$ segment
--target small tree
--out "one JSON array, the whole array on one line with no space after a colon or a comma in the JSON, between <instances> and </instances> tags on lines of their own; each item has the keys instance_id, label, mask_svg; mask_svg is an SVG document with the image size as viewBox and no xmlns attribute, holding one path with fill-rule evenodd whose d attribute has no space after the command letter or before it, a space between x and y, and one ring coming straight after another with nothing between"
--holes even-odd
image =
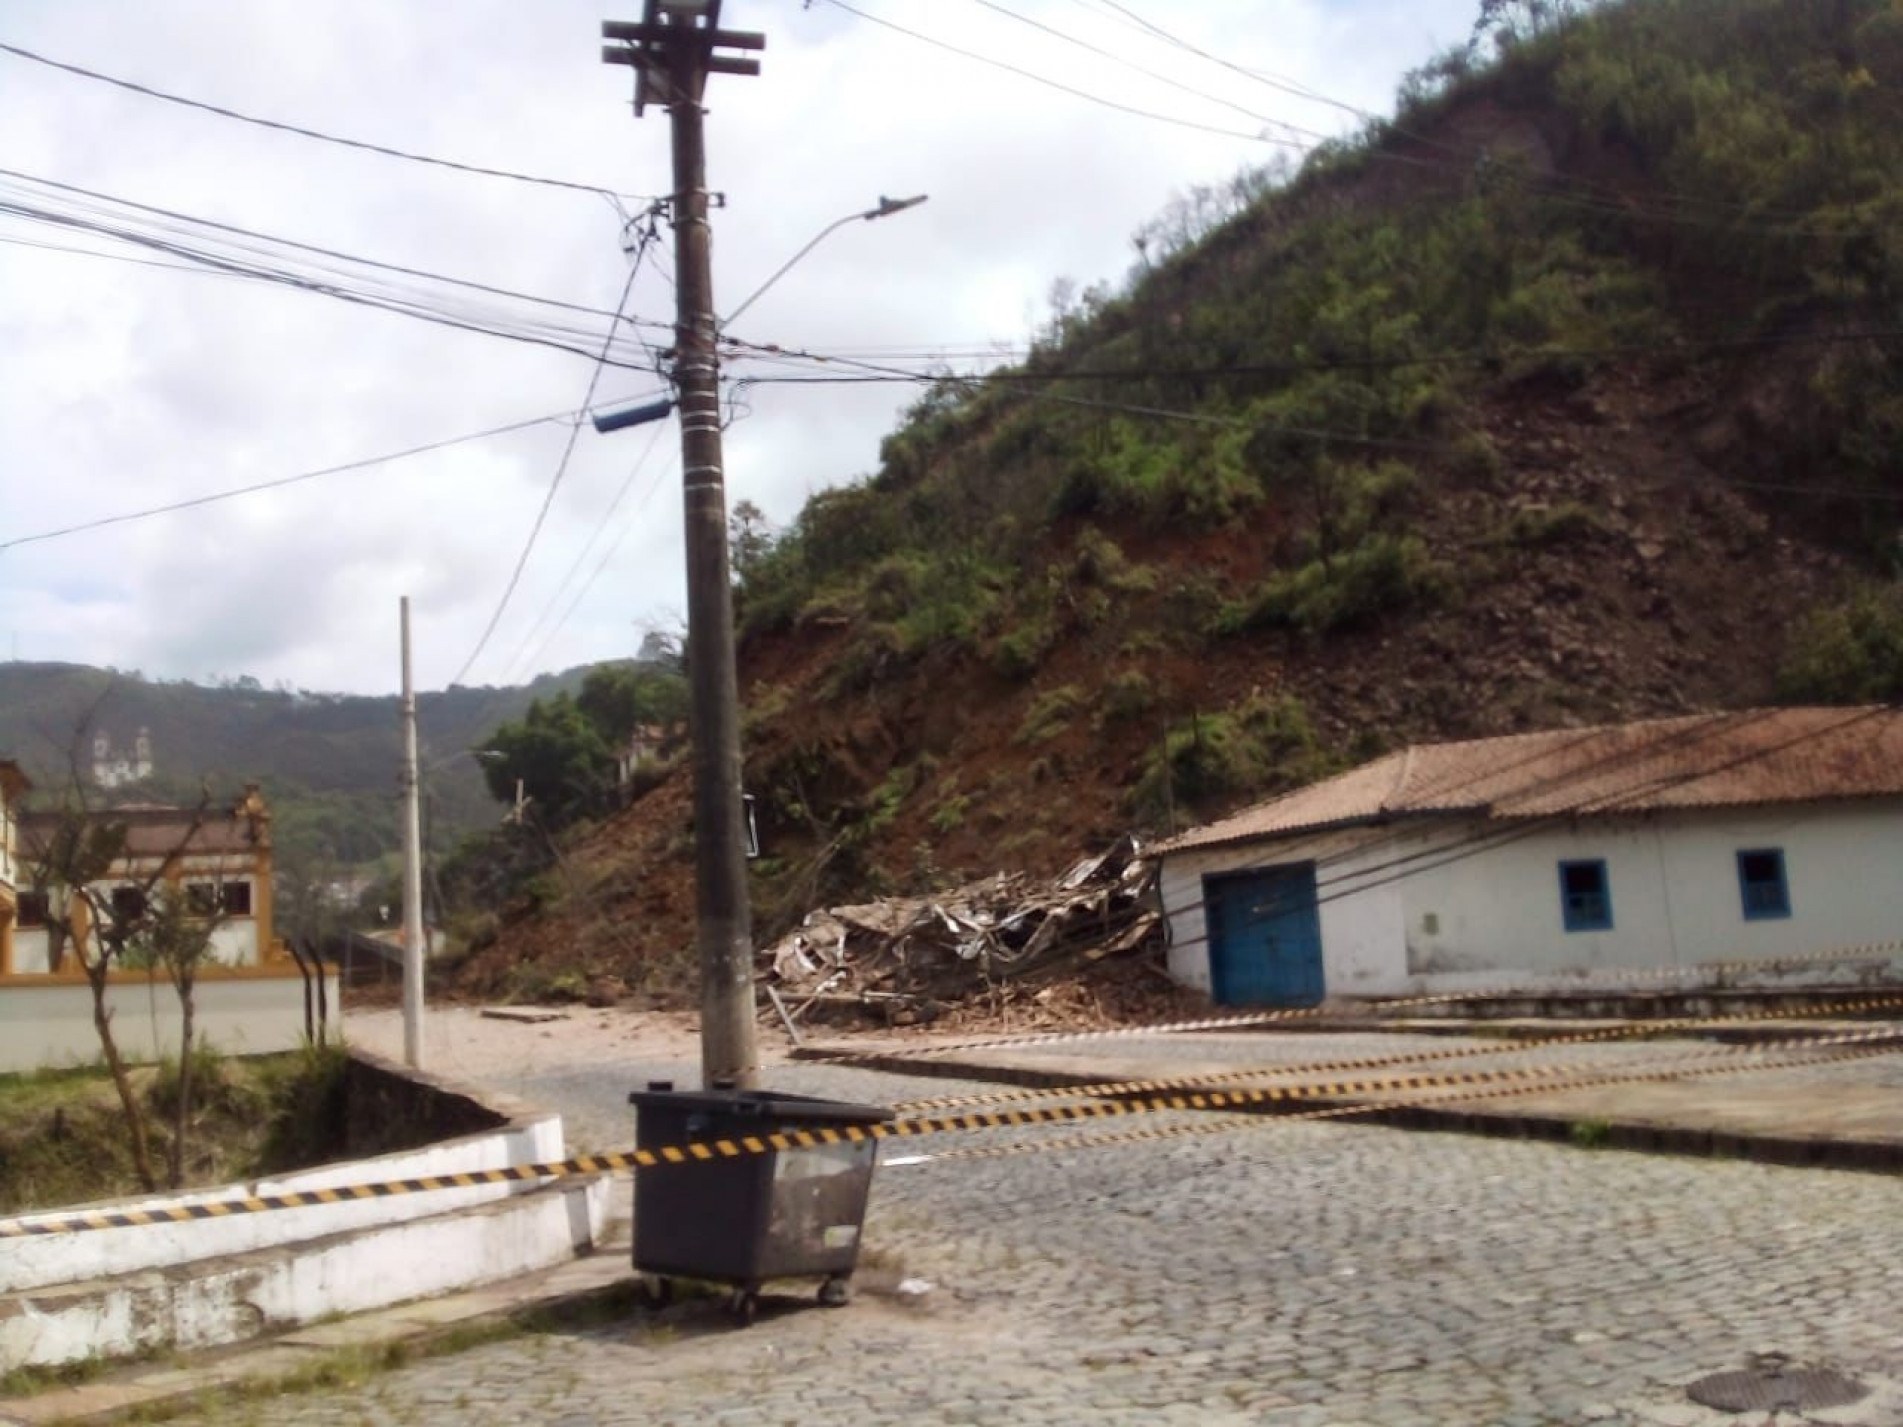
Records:
<instances>
[{"instance_id":1,"label":"small tree","mask_svg":"<svg viewBox=\"0 0 1903 1427\"><path fill-rule=\"evenodd\" d=\"M223 920L223 877L210 882L194 881L181 886L176 877L162 881L142 923L128 944L165 972L177 996L181 1012L178 1073L173 1110L174 1124L167 1165L171 1187L183 1187L185 1155L195 1088L195 994L198 972L213 950L216 932Z\"/></svg>"}]
</instances>

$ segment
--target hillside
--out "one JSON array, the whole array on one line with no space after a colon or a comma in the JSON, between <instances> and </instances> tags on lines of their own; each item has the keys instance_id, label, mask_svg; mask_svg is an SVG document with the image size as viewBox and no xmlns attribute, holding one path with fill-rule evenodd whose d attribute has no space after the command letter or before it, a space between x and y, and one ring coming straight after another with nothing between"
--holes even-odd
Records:
<instances>
[{"instance_id":1,"label":"hillside","mask_svg":"<svg viewBox=\"0 0 1903 1427\"><path fill-rule=\"evenodd\" d=\"M45 788L65 780L77 728L87 724L79 753L90 763L92 735L104 731L116 751L130 753L139 729L149 732L155 771L135 787L139 797L190 801L204 778L226 792L253 778L263 783L276 813L277 840L284 851L347 864L368 862L399 847L394 799L400 755L398 699L269 689L244 678L219 687L164 682L79 665L17 662L0 664L0 755L15 758ZM428 774L437 846L494 821L497 813L475 760L453 756L484 739L503 721L520 717L533 699L577 688L588 670L580 667L521 687L452 689L418 695L418 720L426 761L447 759Z\"/></svg>"},{"instance_id":2,"label":"hillside","mask_svg":"<svg viewBox=\"0 0 1903 1427\"><path fill-rule=\"evenodd\" d=\"M1903 601L1895 584L1903 480L1903 102L1903 8L1884 0L1639 0L1589 7L1488 3L1482 42L1411 75L1394 120L1314 153L1297 173L1243 175L1223 205L1177 206L1139 237L1140 269L1058 310L1029 360L976 382L930 382L869 477L815 497L790 529L741 547L745 759L767 854L755 868L756 928L764 939L813 906L1010 867L1047 870L1127 830L1162 833L1405 743L1776 701L1887 698L1903 694ZM467 985L521 989L608 975L661 994L681 986L693 937L685 770L573 847L561 875L468 964Z\"/></svg>"}]
</instances>

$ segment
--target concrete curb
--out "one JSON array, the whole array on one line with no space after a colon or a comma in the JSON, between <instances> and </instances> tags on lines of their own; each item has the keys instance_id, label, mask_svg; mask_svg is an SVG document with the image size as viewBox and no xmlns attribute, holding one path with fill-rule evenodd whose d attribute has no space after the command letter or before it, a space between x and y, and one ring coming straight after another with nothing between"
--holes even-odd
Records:
<instances>
[{"instance_id":1,"label":"concrete curb","mask_svg":"<svg viewBox=\"0 0 1903 1427\"><path fill-rule=\"evenodd\" d=\"M79 1386L53 1387L30 1397L0 1399L0 1423L10 1427L38 1427L53 1423L98 1424L115 1422L135 1412L146 1418L186 1414L207 1398L229 1393L260 1390L319 1371L340 1352L408 1350L412 1356L427 1356L433 1348L476 1330L518 1323L532 1315L578 1313L614 1301L632 1280L626 1220L621 1220L597 1251L549 1269L467 1291L313 1325L198 1357L188 1365L152 1364L120 1370Z\"/></svg>"},{"instance_id":2,"label":"concrete curb","mask_svg":"<svg viewBox=\"0 0 1903 1427\"><path fill-rule=\"evenodd\" d=\"M1620 1119L1615 1115L1597 1119L1604 1131L1594 1136L1593 1146L1653 1153L1739 1159L1785 1166L1903 1173L1903 1142L1818 1134L1757 1132ZM1099 1083L1118 1078L1086 1067L1072 1070L991 1063L976 1058L883 1051L848 1056L835 1049L795 1050L794 1057L908 1076L987 1081L1028 1088L1065 1088ZM1586 1117L1513 1109L1397 1105L1363 1110L1354 1119L1401 1129L1480 1134L1496 1137L1575 1143L1575 1127ZM1367 1104L1353 1097L1318 1097L1301 1101L1224 1108L1222 1112L1271 1116Z\"/></svg>"}]
</instances>

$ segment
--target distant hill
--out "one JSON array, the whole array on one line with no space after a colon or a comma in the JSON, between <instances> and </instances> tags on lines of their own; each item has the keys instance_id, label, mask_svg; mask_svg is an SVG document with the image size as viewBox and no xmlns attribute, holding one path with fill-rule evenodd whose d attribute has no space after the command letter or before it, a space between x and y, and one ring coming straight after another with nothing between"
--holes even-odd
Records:
<instances>
[{"instance_id":1,"label":"distant hill","mask_svg":"<svg viewBox=\"0 0 1903 1427\"><path fill-rule=\"evenodd\" d=\"M222 794L252 779L262 783L275 810L278 844L288 855L308 854L343 863L365 863L400 846L396 804L400 751L398 696L361 696L266 688L247 678L212 688L72 664L19 662L0 663L0 757L13 757L44 788L64 783L73 755L89 770L94 734L104 732L117 756L130 755L140 730L148 734L154 771L120 794L158 801L191 799L206 779ZM418 695L418 723L427 775L434 847L445 849L464 833L499 816L474 759L457 755L482 741L499 723L519 717L533 699L578 689L590 666L579 666L520 687L460 687Z\"/></svg>"}]
</instances>

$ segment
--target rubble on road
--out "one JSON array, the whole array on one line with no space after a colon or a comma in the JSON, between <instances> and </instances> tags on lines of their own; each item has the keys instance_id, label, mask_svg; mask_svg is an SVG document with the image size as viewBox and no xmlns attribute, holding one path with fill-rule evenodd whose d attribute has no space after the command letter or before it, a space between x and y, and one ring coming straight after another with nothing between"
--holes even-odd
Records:
<instances>
[{"instance_id":1,"label":"rubble on road","mask_svg":"<svg viewBox=\"0 0 1903 1427\"><path fill-rule=\"evenodd\" d=\"M934 1018L946 1009L1026 978L1047 981L1114 958L1146 957L1162 947L1162 919L1155 891L1155 865L1143 859L1137 839L1126 836L1104 853L1080 861L1048 882L1018 873L1000 873L930 897L898 897L810 913L797 931L760 953L762 978L775 992L789 1023L813 1008L858 1007L900 1026Z\"/></svg>"}]
</instances>

